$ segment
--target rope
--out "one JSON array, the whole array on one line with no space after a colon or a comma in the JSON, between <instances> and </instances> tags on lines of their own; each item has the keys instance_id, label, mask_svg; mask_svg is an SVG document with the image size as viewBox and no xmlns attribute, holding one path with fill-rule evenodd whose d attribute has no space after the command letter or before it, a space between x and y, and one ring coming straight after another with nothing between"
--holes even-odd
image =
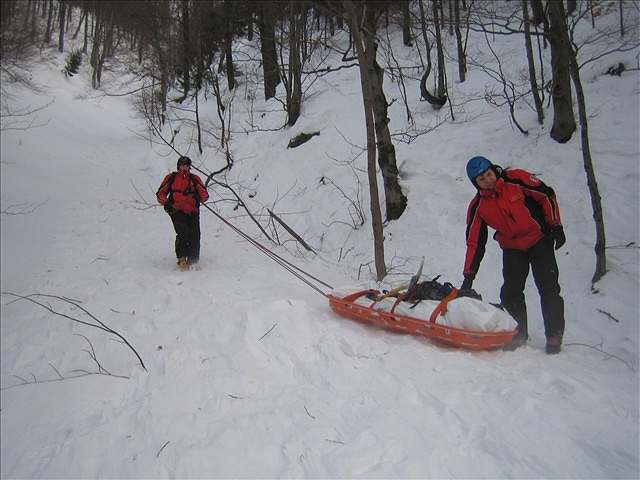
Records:
<instances>
[{"instance_id":1,"label":"rope","mask_svg":"<svg viewBox=\"0 0 640 480\"><path fill-rule=\"evenodd\" d=\"M296 266L269 249L254 239L234 225L206 204L201 204L212 213L220 220L263 253L303 282L322 295L326 297L327 293L323 292L318 286L313 284L309 279L305 278L305 276L330 289L333 289L333 287Z\"/></svg>"}]
</instances>

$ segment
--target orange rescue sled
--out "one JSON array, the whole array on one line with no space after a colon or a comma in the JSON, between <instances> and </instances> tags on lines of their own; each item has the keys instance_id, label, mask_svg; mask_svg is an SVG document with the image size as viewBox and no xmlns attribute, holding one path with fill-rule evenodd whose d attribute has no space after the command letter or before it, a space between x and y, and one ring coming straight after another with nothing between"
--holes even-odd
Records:
<instances>
[{"instance_id":1,"label":"orange rescue sled","mask_svg":"<svg viewBox=\"0 0 640 480\"><path fill-rule=\"evenodd\" d=\"M355 302L362 297L377 298L383 294L376 290L366 290L355 292L341 298L331 294L327 295L332 309L340 315L358 321L372 324L390 330L424 336L433 340L457 347L473 350L487 350L501 348L511 341L518 330L509 331L489 332L460 329L436 323L437 318L447 312L447 303L457 297L458 290L454 288L450 295L441 301L432 314L429 320L420 319L394 312L396 306L402 299L401 295L390 312L374 309L375 303L370 306L364 306Z\"/></svg>"}]
</instances>

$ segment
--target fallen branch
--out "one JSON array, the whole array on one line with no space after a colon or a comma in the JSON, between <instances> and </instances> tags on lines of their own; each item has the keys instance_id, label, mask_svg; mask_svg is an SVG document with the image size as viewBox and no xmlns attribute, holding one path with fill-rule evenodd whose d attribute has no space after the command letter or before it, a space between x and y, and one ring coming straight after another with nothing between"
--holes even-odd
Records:
<instances>
[{"instance_id":1,"label":"fallen branch","mask_svg":"<svg viewBox=\"0 0 640 480\"><path fill-rule=\"evenodd\" d=\"M32 373L31 375L34 380L29 380L17 375L12 375L23 382L6 387L0 389L2 391L26 385L59 382L91 375L102 375L116 378L129 379L129 376L116 375L109 372L103 367L97 359L93 346L89 339L83 335L75 334L85 339L89 345L90 350L83 350L90 355L98 367L98 372L93 372L82 369L75 369L70 372L78 374L65 377L60 372L54 365L49 362L49 366L55 371L58 376L58 378L43 380L38 380L36 376Z\"/></svg>"},{"instance_id":2,"label":"fallen branch","mask_svg":"<svg viewBox=\"0 0 640 480\"><path fill-rule=\"evenodd\" d=\"M273 243L276 243L271 237L264 229L261 224L257 221L254 215L250 212L245 203L233 188L227 184L219 181L213 178L214 173L209 174L205 183L206 188L210 182L214 182L215 184L227 189L235 196L239 206L242 206L252 221L256 224L259 229L265 236L269 240ZM206 175L206 173L196 167L191 167L196 170Z\"/></svg>"},{"instance_id":3,"label":"fallen branch","mask_svg":"<svg viewBox=\"0 0 640 480\"><path fill-rule=\"evenodd\" d=\"M48 202L48 199L42 201L38 203L25 203L27 202L7 206L6 209L0 210L0 214L11 216L14 215L26 215L32 213L36 210L43 205Z\"/></svg>"},{"instance_id":4,"label":"fallen branch","mask_svg":"<svg viewBox=\"0 0 640 480\"><path fill-rule=\"evenodd\" d=\"M158 452L157 451L156 457L160 457L159 456L164 449L170 442L171 441L166 441L168 442L165 442Z\"/></svg>"},{"instance_id":5,"label":"fallen branch","mask_svg":"<svg viewBox=\"0 0 640 480\"><path fill-rule=\"evenodd\" d=\"M52 313L84 325L99 329L117 336L119 338L123 341L139 360L140 364L145 371L148 371L142 359L134 347L119 333L109 327L83 307L76 301L70 300L64 297L54 295L42 294L30 294L25 296L16 294L11 292L0 292L0 295L9 295L17 298L17 300L26 300L38 305ZM50 306L46 305L35 300L30 297L41 297L58 299L70 304L82 311L99 324L95 324L78 319L57 311Z\"/></svg>"},{"instance_id":6,"label":"fallen branch","mask_svg":"<svg viewBox=\"0 0 640 480\"><path fill-rule=\"evenodd\" d=\"M278 323L274 323L272 327L263 335L257 340L260 341L264 338L276 327Z\"/></svg>"},{"instance_id":7,"label":"fallen branch","mask_svg":"<svg viewBox=\"0 0 640 480\"><path fill-rule=\"evenodd\" d=\"M610 313L600 309L597 309L597 311L605 315L617 323L619 323L619 320L611 314Z\"/></svg>"},{"instance_id":8,"label":"fallen branch","mask_svg":"<svg viewBox=\"0 0 640 480\"><path fill-rule=\"evenodd\" d=\"M267 209L270 216L274 219L290 234L308 251L316 253L314 249L307 244L302 238L277 215L269 209Z\"/></svg>"},{"instance_id":9,"label":"fallen branch","mask_svg":"<svg viewBox=\"0 0 640 480\"><path fill-rule=\"evenodd\" d=\"M629 362L615 355L605 351L597 345L591 345L580 343L566 343L564 347L571 346L580 346L593 349L608 356L606 358L613 358L618 360L627 366L630 370L635 372L633 365Z\"/></svg>"}]
</instances>

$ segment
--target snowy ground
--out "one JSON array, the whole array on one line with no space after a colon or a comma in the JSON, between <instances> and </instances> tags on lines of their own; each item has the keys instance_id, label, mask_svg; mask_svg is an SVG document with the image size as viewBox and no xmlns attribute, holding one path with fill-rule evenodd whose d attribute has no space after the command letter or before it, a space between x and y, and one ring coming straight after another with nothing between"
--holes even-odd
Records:
<instances>
[{"instance_id":1,"label":"snowy ground","mask_svg":"<svg viewBox=\"0 0 640 480\"><path fill-rule=\"evenodd\" d=\"M544 129L537 126L531 110L518 111L530 134L526 138L510 126L507 113L478 102L463 105L463 96L483 91L486 78L472 69L467 84L457 85L458 117L410 144L397 143L397 153L409 207L402 219L385 227L389 285L406 280L425 255L425 276L460 283L464 251L465 211L473 191L463 171L467 158L482 153L503 166L521 166L536 172L558 192L568 241L558 255L567 321L564 352L557 356L545 356L541 314L532 279L527 288L531 342L515 352L470 352L439 346L425 339L393 334L341 318L330 310L326 299L273 263L204 209L201 269L184 273L176 271L170 220L160 207L147 208L163 175L173 169L178 156L136 134L145 130L128 97L102 97L88 87L86 73L68 80L60 73L65 57L55 55L39 66L36 79L48 86L42 95L16 90L19 105L51 105L37 114L39 127L2 131L1 198L2 363L1 368L1 472L3 478L369 477L374 478L638 478L639 163L639 87L637 70L615 77L603 75L604 62L584 70L589 104L591 141L605 212L609 272L592 293L594 229L578 135L563 147L548 139L551 111ZM315 82L299 122L293 129L244 135L251 108L273 112L257 118L266 129L283 123L276 103L238 101L232 147L237 162L228 177L255 212L271 207L320 252L316 257L287 244L276 252L335 287L375 284L367 264L373 257L369 222L357 230L343 225L350 220L344 195L321 177L330 178L352 199L358 195L353 171L345 161L353 159L361 184L364 211L369 219L363 157L353 145L365 143L357 70L349 69ZM489 301L497 301L500 282L500 248L491 240L475 286ZM148 370L143 370L133 352L112 334L57 316L42 306L84 321L96 322L63 299L77 303L128 340L141 356ZM185 127L178 137L179 148L207 172L220 168L224 159L211 148L202 156L186 146L192 134ZM227 203L210 205L264 244L253 224ZM287 142L296 132L322 131L303 147L286 150ZM417 123L436 123L439 115L415 99ZM400 100L391 107L392 127L401 129L404 115ZM7 294L56 296L31 297L43 306ZM118 87L114 78L106 77L105 90ZM390 97L399 94L387 79ZM204 107L213 120L213 101ZM211 189L212 203L222 193Z\"/></svg>"}]
</instances>

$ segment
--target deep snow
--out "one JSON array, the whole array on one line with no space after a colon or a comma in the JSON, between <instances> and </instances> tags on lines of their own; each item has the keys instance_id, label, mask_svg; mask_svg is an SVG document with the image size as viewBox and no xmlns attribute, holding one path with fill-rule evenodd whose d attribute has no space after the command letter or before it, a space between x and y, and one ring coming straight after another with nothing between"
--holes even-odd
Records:
<instances>
[{"instance_id":1,"label":"deep snow","mask_svg":"<svg viewBox=\"0 0 640 480\"><path fill-rule=\"evenodd\" d=\"M178 155L159 143L151 143L129 97L104 96L90 88L86 65L79 76L67 80L60 72L65 56L47 52L34 77L47 88L40 94L14 89L17 105L51 105L37 113L39 127L1 132L1 291L71 298L124 337L137 349L148 369L143 371L132 352L112 334L73 322L28 301L2 294L1 467L2 478L368 477L383 478L638 478L639 162L639 86L637 69L616 77L601 74L614 60L595 62L583 70L590 120L591 145L605 212L608 273L592 292L594 228L578 135L562 146L549 139L550 108L544 128L537 125L534 112L521 106L516 114L530 132L527 138L510 126L508 112L468 98L483 94L488 78L475 67L463 85L452 80L455 121L417 101L417 83L407 91L419 127L445 123L410 144L396 142L402 181L410 205L401 219L386 226L387 287L407 280L425 255L424 277L460 283L464 251L465 212L473 190L463 170L468 157L482 153L501 165L528 168L557 190L568 241L558 254L567 322L564 350L559 356L546 356L538 297L531 277L527 285L531 341L516 352L472 352L442 347L424 339L382 331L334 315L324 298L274 263L203 209L201 268L187 273L176 271L170 220L153 199L163 175L173 169ZM287 243L274 248L232 202L219 201L227 192L211 187L211 206L239 227L298 266L338 288L374 285L365 167L363 114L356 68L324 76L311 85L300 120L294 128L245 134L251 119L263 129L279 127L285 118L277 103L247 98L252 78L248 73L235 94L232 149L236 162L226 179L267 226L266 207L278 213L319 252L306 254L281 228L277 233ZM489 301L497 301L501 281L499 247L491 239L475 287ZM223 166L224 158L211 144L200 157L195 149L193 129L182 124L175 145L207 173ZM394 132L407 126L398 87L385 79ZM92 319L60 298L31 297L55 310L88 322ZM129 78L114 69L102 82L105 92L130 90ZM361 200L367 223L354 230L346 197ZM500 46L514 71L523 68L521 57L508 55L522 40L508 37ZM300 148L286 149L288 140L299 132L322 132ZM203 118L215 122L215 104L211 98L201 103ZM483 61L492 61L478 43L469 42ZM90 350L109 375L81 375L99 371ZM637 50L619 57L634 65Z\"/></svg>"}]
</instances>

